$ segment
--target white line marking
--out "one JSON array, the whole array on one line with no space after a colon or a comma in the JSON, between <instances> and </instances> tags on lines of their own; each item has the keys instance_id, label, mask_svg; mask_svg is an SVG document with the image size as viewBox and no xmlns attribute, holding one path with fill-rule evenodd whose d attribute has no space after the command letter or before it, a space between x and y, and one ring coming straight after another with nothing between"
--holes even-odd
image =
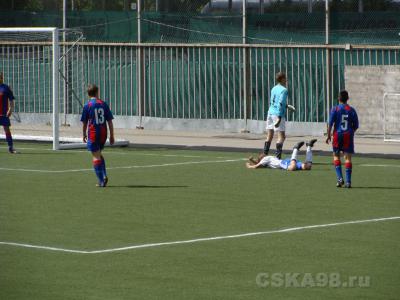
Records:
<instances>
[{"instance_id":1,"label":"white line marking","mask_svg":"<svg viewBox=\"0 0 400 300\"><path fill-rule=\"evenodd\" d=\"M82 254L96 254L117 252L145 248L152 248L164 246L184 244L190 244L202 242L248 237L252 236L265 235L279 233L285 233L297 231L301 231L310 229L331 227L344 225L365 223L380 222L394 220L399 220L400 216L395 216L393 217L378 218L363 220L347 221L343 222L323 224L279 229L275 230L256 232L222 236L201 238L168 242L164 242L144 244L135 245L123 247L97 250L85 250L67 249L55 247L44 246L10 242L0 242L0 245L5 245L26 248L31 248L52 251L64 252Z\"/></svg>"},{"instance_id":2,"label":"white line marking","mask_svg":"<svg viewBox=\"0 0 400 300\"><path fill-rule=\"evenodd\" d=\"M244 161L247 159L231 159L227 160L205 161L193 161L177 163L170 163L150 165L136 165L128 166L112 167L108 167L107 170L125 169L146 168L162 167L175 166L186 165L199 164L222 163ZM93 169L78 169L56 170L50 170L30 169L26 169L6 168L0 167L0 172L1 170L8 171L33 172L40 173L65 173L84 172L93 171Z\"/></svg>"},{"instance_id":3,"label":"white line marking","mask_svg":"<svg viewBox=\"0 0 400 300\"><path fill-rule=\"evenodd\" d=\"M223 156L216 156L218 157L211 156L191 155L187 155L175 154L177 155L167 154L145 153L140 153L133 151L128 152L129 150L126 152L120 152L112 150L107 149L103 152L107 155L125 155L144 156L148 156L169 157L192 158L206 158L225 159L229 159L229 157ZM53 152L57 154L70 153L70 152L77 153L88 153L88 151L86 150L75 150L71 149L58 151L54 151L53 149L38 148L32 148L26 147L22 148L18 147L18 150L22 150L43 151ZM8 147L0 147L0 149L8 149Z\"/></svg>"},{"instance_id":4,"label":"white line marking","mask_svg":"<svg viewBox=\"0 0 400 300\"><path fill-rule=\"evenodd\" d=\"M358 166L369 167L387 167L392 168L392 167L396 168L400 168L400 165L395 165L379 164L361 164Z\"/></svg>"},{"instance_id":5,"label":"white line marking","mask_svg":"<svg viewBox=\"0 0 400 300\"><path fill-rule=\"evenodd\" d=\"M89 254L92 252L88 251L78 250L66 249L54 247L43 246L27 244L11 242L1 242L0 240L0 245L5 245L19 247L26 248L30 248L44 250L60 252L76 253L83 254Z\"/></svg>"}]
</instances>

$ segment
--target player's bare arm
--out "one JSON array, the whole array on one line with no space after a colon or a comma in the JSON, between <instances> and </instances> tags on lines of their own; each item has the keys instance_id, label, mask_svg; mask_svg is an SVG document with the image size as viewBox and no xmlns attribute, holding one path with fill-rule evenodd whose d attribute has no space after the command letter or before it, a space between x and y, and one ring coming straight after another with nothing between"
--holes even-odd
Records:
<instances>
[{"instance_id":1,"label":"player's bare arm","mask_svg":"<svg viewBox=\"0 0 400 300\"><path fill-rule=\"evenodd\" d=\"M250 169L255 169L264 167L261 163L253 164L251 162L247 162L246 165L247 168Z\"/></svg>"},{"instance_id":2,"label":"player's bare arm","mask_svg":"<svg viewBox=\"0 0 400 300\"><path fill-rule=\"evenodd\" d=\"M329 125L327 131L327 133L326 144L330 145L328 144L331 142L331 138L332 126Z\"/></svg>"},{"instance_id":3,"label":"player's bare arm","mask_svg":"<svg viewBox=\"0 0 400 300\"><path fill-rule=\"evenodd\" d=\"M87 122L83 122L82 129L82 139L85 144L87 141L87 127L88 123Z\"/></svg>"},{"instance_id":4,"label":"player's bare arm","mask_svg":"<svg viewBox=\"0 0 400 300\"><path fill-rule=\"evenodd\" d=\"M110 120L106 122L108 122L108 123L110 134L110 138L109 138L111 146L112 145L113 145L115 141L114 134L114 128L112 120Z\"/></svg>"},{"instance_id":5,"label":"player's bare arm","mask_svg":"<svg viewBox=\"0 0 400 300\"><path fill-rule=\"evenodd\" d=\"M7 117L10 117L13 112L14 108L14 101L9 101L9 108L7 112Z\"/></svg>"}]
</instances>

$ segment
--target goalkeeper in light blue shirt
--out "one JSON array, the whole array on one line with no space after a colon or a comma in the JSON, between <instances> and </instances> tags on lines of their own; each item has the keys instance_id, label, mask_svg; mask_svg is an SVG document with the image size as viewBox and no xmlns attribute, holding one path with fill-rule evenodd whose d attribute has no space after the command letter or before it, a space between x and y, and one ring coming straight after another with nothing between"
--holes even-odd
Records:
<instances>
[{"instance_id":1,"label":"goalkeeper in light blue shirt","mask_svg":"<svg viewBox=\"0 0 400 300\"><path fill-rule=\"evenodd\" d=\"M285 138L285 120L287 104L288 91L286 87L287 80L286 78L286 74L282 72L278 72L276 76L277 85L274 86L271 91L270 102L270 106L268 111L266 128L267 132L267 138L264 145L264 154L268 156L269 149L276 130L278 133L278 140L276 144L276 157L280 159L281 158L283 145Z\"/></svg>"}]
</instances>

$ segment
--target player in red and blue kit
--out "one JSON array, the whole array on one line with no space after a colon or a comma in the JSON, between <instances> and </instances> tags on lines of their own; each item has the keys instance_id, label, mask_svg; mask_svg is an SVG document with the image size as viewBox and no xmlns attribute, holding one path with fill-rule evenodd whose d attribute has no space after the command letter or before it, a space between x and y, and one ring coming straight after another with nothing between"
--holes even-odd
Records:
<instances>
[{"instance_id":1,"label":"player in red and blue kit","mask_svg":"<svg viewBox=\"0 0 400 300\"><path fill-rule=\"evenodd\" d=\"M341 152L343 152L345 160L346 176L346 180L345 187L351 188L352 161L351 159L354 152L354 135L359 126L358 116L354 108L347 104L349 97L348 92L345 90L340 91L339 104L332 109L330 116L326 142L328 145L332 138L332 127L333 129L333 139L332 143L335 169L337 177L337 187L342 187L344 183L341 164Z\"/></svg>"},{"instance_id":2,"label":"player in red and blue kit","mask_svg":"<svg viewBox=\"0 0 400 300\"><path fill-rule=\"evenodd\" d=\"M99 99L99 91L97 85L89 85L88 90L88 96L91 97L88 103L84 106L81 118L81 122L83 123L83 140L87 145L87 149L92 152L94 170L98 179L97 187L104 187L108 184L108 179L106 171L106 167L104 158L101 153L104 147L104 145L107 139L107 123L110 131L110 145L114 144L113 116L108 105L103 101Z\"/></svg>"},{"instance_id":3,"label":"player in red and blue kit","mask_svg":"<svg viewBox=\"0 0 400 300\"><path fill-rule=\"evenodd\" d=\"M13 110L14 102L13 104L14 97L13 93L9 86L4 83L4 77L2 72L0 72L0 125L3 126L6 137L6 139L9 149L9 153L16 154L17 152L13 147L13 141L10 129L10 125L11 126L9 117L11 116Z\"/></svg>"}]
</instances>

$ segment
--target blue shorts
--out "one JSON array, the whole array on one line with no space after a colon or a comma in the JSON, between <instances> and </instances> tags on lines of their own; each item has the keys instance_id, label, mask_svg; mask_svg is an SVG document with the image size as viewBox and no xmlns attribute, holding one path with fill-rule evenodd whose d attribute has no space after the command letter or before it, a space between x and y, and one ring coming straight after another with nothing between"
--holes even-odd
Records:
<instances>
[{"instance_id":1,"label":"blue shorts","mask_svg":"<svg viewBox=\"0 0 400 300\"><path fill-rule=\"evenodd\" d=\"M281 163L281 168L287 170L289 167L291 163L291 159L287 158L288 159L283 159ZM302 170L302 162L300 161L296 161L296 170Z\"/></svg>"},{"instance_id":2,"label":"blue shorts","mask_svg":"<svg viewBox=\"0 0 400 300\"><path fill-rule=\"evenodd\" d=\"M100 151L104 149L104 143L100 143L92 142L88 140L87 145L87 147L88 151L95 152L96 152Z\"/></svg>"},{"instance_id":3,"label":"blue shorts","mask_svg":"<svg viewBox=\"0 0 400 300\"><path fill-rule=\"evenodd\" d=\"M335 132L333 136L332 147L334 149L332 149L335 154L340 154L340 152L352 154L354 153L354 134L348 132L344 133L339 133Z\"/></svg>"},{"instance_id":4,"label":"blue shorts","mask_svg":"<svg viewBox=\"0 0 400 300\"><path fill-rule=\"evenodd\" d=\"M10 119L6 116L0 116L0 126L11 126L10 121Z\"/></svg>"}]
</instances>

